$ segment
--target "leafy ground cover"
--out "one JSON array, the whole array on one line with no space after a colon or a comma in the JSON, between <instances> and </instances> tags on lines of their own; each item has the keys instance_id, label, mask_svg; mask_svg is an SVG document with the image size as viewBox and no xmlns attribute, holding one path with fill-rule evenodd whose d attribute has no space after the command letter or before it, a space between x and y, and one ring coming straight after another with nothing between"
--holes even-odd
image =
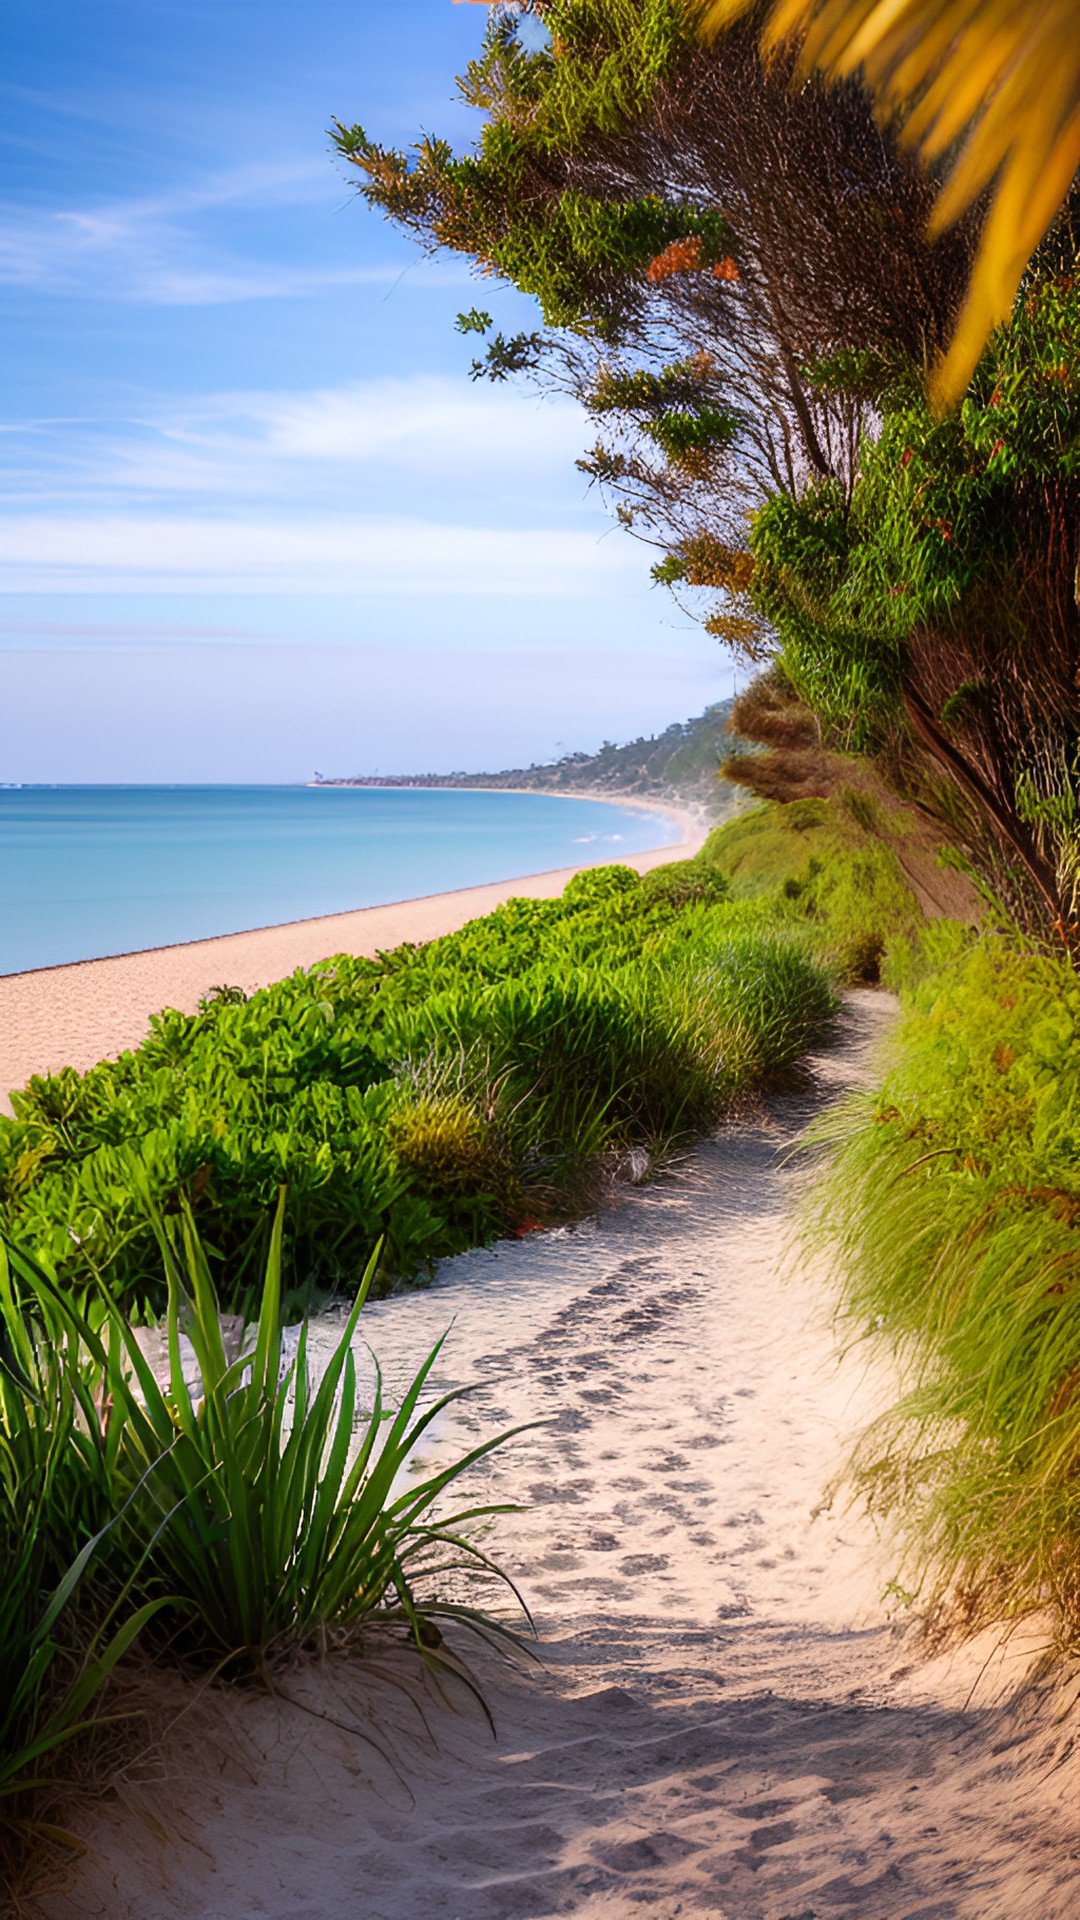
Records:
<instances>
[{"instance_id":1,"label":"leafy ground cover","mask_svg":"<svg viewBox=\"0 0 1080 1920\"><path fill-rule=\"evenodd\" d=\"M572 881L559 901L516 900L449 937L368 960L342 955L250 998L223 992L194 1016L163 1012L140 1047L89 1071L36 1078L13 1098L16 1118L0 1123L0 1225L75 1290L102 1274L125 1304L162 1306L161 1264L144 1197L166 1211L190 1204L230 1306L239 1304L262 1267L269 1214L280 1186L288 1188L285 1263L289 1283L350 1288L378 1237L387 1245L380 1283L419 1272L436 1257L573 1214L588 1205L629 1151L652 1156L718 1119L735 1097L774 1083L789 1071L835 1007L830 979L801 936L790 901L732 901L713 861L662 869L642 881L627 868L596 869Z\"/></svg>"}]
</instances>

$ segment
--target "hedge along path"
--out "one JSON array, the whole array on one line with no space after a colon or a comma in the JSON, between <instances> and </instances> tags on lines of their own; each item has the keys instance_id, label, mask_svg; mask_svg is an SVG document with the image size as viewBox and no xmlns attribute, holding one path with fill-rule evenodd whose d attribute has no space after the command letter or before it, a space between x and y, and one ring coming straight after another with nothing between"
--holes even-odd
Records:
<instances>
[{"instance_id":1,"label":"hedge along path","mask_svg":"<svg viewBox=\"0 0 1080 1920\"><path fill-rule=\"evenodd\" d=\"M534 1607L546 1669L539 1675L483 1667L498 1740L465 1701L455 1715L428 1701L426 1728L400 1698L333 1664L288 1684L307 1707L230 1698L165 1747L160 1786L129 1783L85 1821L92 1850L39 1905L45 1920L236 1920L256 1911L270 1920L413 1920L420 1914L463 1920L622 1920L638 1911L705 1920L1025 1920L1066 1920L1080 1909L1080 1848L1073 1774L1054 1764L1063 1744L1038 1694L1022 1709L1002 1701L1020 1669L1019 1654L981 1675L987 1648L926 1665L881 1597L892 1563L855 1514L814 1511L854 1429L886 1400L895 1384L836 1354L824 1281L809 1267L784 1280L792 1194L783 1151L825 1099L856 1085L893 1009L885 995L849 996L842 1044L816 1060L817 1090L773 1100L760 1124L739 1123L698 1146L675 1177L637 1190L591 1223L446 1261L432 1290L373 1303L364 1328L392 1390L453 1318L441 1388L471 1378L482 1386L443 1426L436 1447L453 1448L498 1425L539 1416L552 1422L493 1459L474 1484L477 1499L528 1499L529 1509L500 1523L492 1542ZM360 1723L394 1759L341 1727ZM330 1346L333 1321L312 1333Z\"/></svg>"}]
</instances>

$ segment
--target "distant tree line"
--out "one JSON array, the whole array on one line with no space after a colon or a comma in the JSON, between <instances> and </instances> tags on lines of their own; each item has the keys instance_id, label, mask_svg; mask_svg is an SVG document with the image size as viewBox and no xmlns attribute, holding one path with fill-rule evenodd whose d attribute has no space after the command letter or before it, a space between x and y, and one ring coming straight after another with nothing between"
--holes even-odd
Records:
<instances>
[{"instance_id":1,"label":"distant tree line","mask_svg":"<svg viewBox=\"0 0 1080 1920\"><path fill-rule=\"evenodd\" d=\"M658 735L641 737L622 746L606 741L596 753L571 752L552 762L494 772L363 776L328 780L316 775L316 784L380 787L490 788L622 793L690 800L716 814L728 810L733 802L730 787L717 781L722 763L732 750L730 727L732 701L712 704L703 714L687 721L674 723Z\"/></svg>"}]
</instances>

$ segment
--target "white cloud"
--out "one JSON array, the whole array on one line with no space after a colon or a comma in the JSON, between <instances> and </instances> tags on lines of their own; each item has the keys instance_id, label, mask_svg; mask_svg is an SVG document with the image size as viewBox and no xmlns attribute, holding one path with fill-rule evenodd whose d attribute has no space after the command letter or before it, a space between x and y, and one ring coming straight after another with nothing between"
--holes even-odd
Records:
<instances>
[{"instance_id":1,"label":"white cloud","mask_svg":"<svg viewBox=\"0 0 1080 1920\"><path fill-rule=\"evenodd\" d=\"M341 387L289 393L250 391L203 396L180 407L158 403L111 435L81 422L27 422L22 469L10 458L7 497L13 503L101 501L103 495L124 506L184 497L229 502L232 511L245 502L301 501L309 508L349 501L360 509L417 513L417 495L429 488L442 499L451 485L459 515L465 501L480 517L494 518L491 505L537 492L541 476L550 481L549 495L575 514L585 488L574 476L573 461L590 437L590 424L573 402L436 376L345 383Z\"/></svg>"},{"instance_id":2,"label":"white cloud","mask_svg":"<svg viewBox=\"0 0 1080 1920\"><path fill-rule=\"evenodd\" d=\"M351 262L308 268L280 261L239 258L215 239L214 215L253 206L261 211L308 203L329 209L341 201L341 187L329 162L304 161L227 169L164 193L122 199L92 206L55 209L46 214L9 204L0 215L0 281L61 293L79 291L90 298L117 297L143 304L177 306L218 305L258 299L304 297L332 288L396 281L403 269L391 262L358 267ZM421 269L443 283L467 278L462 266Z\"/></svg>"},{"instance_id":3,"label":"white cloud","mask_svg":"<svg viewBox=\"0 0 1080 1920\"><path fill-rule=\"evenodd\" d=\"M22 470L9 458L8 510L0 529L0 567L8 592L290 592L306 595L586 595L640 589L646 569L642 551L619 535L572 469L589 427L574 403L434 376L393 378L292 393L257 390L206 395L182 407L159 403L106 439L93 422L26 422Z\"/></svg>"},{"instance_id":4,"label":"white cloud","mask_svg":"<svg viewBox=\"0 0 1080 1920\"><path fill-rule=\"evenodd\" d=\"M415 520L336 517L302 521L291 518L242 519L113 515L60 516L26 514L9 518L0 529L0 565L6 592L279 592L482 596L494 594L600 596L640 582L641 558L625 541L599 540L592 532L478 528Z\"/></svg>"},{"instance_id":5,"label":"white cloud","mask_svg":"<svg viewBox=\"0 0 1080 1920\"><path fill-rule=\"evenodd\" d=\"M410 379L391 378L299 394L237 396L255 430L261 431L267 453L321 461L369 461L375 459L448 468L532 459L550 452L565 457L578 451L589 429L582 411L570 400L550 399L542 403L518 390L429 376Z\"/></svg>"},{"instance_id":6,"label":"white cloud","mask_svg":"<svg viewBox=\"0 0 1080 1920\"><path fill-rule=\"evenodd\" d=\"M136 273L125 290L127 298L150 305L179 307L231 305L253 300L303 298L333 289L370 285L390 285L400 277L401 269L396 266L307 268L256 263L227 265L217 268L186 267L162 262L153 267L140 260Z\"/></svg>"},{"instance_id":7,"label":"white cloud","mask_svg":"<svg viewBox=\"0 0 1080 1920\"><path fill-rule=\"evenodd\" d=\"M349 467L383 481L386 467L423 476L485 475L494 487L520 481L522 468L552 458L569 468L589 432L581 410L569 400L538 401L523 392L431 376L389 378L294 394L245 393L217 396L182 414L161 417L156 424L163 444L190 457L200 485L213 484L214 470L230 492L249 483L254 491L294 487L296 467L307 468L306 487L312 485L312 469L337 468L327 483L336 488Z\"/></svg>"}]
</instances>

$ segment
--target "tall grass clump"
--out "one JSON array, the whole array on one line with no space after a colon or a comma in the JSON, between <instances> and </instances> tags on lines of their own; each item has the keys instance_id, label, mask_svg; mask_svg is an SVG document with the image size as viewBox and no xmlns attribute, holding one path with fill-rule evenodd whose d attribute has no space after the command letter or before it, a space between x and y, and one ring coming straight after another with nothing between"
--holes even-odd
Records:
<instances>
[{"instance_id":1,"label":"tall grass clump","mask_svg":"<svg viewBox=\"0 0 1080 1920\"><path fill-rule=\"evenodd\" d=\"M362 1393L354 1351L358 1322L377 1264L373 1257L329 1359L316 1376L310 1368L305 1325L288 1335L282 1315L281 1255L284 1208L280 1203L272 1225L257 1317L247 1329L224 1320L189 1210L156 1226L168 1291L162 1356L153 1365L148 1334L133 1327L105 1287L78 1304L31 1255L0 1243L0 1531L5 1577L0 1596L0 1869L10 1871L24 1845L53 1830L43 1816L63 1781L63 1749L77 1736L89 1741L111 1713L106 1684L136 1638L157 1661L265 1684L283 1665L333 1649L356 1654L393 1636L412 1644L430 1669L473 1682L461 1659L443 1640L440 1625L449 1619L507 1647L519 1644L507 1624L467 1601L472 1576L512 1585L473 1536L505 1508L451 1498L456 1482L510 1435L499 1434L437 1464L418 1468L418 1451L463 1387L436 1394L430 1385L443 1342L431 1350L396 1406L386 1406L377 1363L372 1385Z\"/></svg>"},{"instance_id":2,"label":"tall grass clump","mask_svg":"<svg viewBox=\"0 0 1080 1920\"><path fill-rule=\"evenodd\" d=\"M21 1284L18 1256L13 1267L0 1240L0 1609L0 1878L9 1876L35 1839L53 1832L45 1817L72 1742L91 1736L100 1725L95 1703L114 1668L157 1611L156 1602L133 1600L130 1580L110 1590L99 1574L117 1521L100 1455L101 1410L67 1342L35 1324Z\"/></svg>"},{"instance_id":3,"label":"tall grass clump","mask_svg":"<svg viewBox=\"0 0 1080 1920\"><path fill-rule=\"evenodd\" d=\"M900 1403L867 1434L855 1463L856 1481L876 1509L898 1524L907 1542L910 1570L904 1577L943 1624L973 1627L1050 1607L1067 1639L1080 1637L1080 979L1069 963L988 936L972 946L940 939L935 969L913 979L887 1077L877 1091L846 1110L833 1125L831 1164L817 1195L817 1217L839 1248L845 1317L852 1330L887 1340L899 1361L904 1390Z\"/></svg>"},{"instance_id":4,"label":"tall grass clump","mask_svg":"<svg viewBox=\"0 0 1080 1920\"><path fill-rule=\"evenodd\" d=\"M163 1214L191 1207L227 1307L249 1305L258 1286L277 1189L289 1191L282 1252L284 1284L352 1290L368 1248L380 1237L386 1250L377 1286L421 1272L437 1257L576 1213L602 1190L601 1170L631 1147L654 1155L719 1117L733 1098L777 1083L832 1014L831 971L772 902L729 900L724 876L691 864L644 883L628 868L597 869L573 879L560 901L515 900L447 938L365 959L343 955L250 997L213 993L196 1016L161 1013L141 1046L88 1072L37 1077L13 1097L15 1119L0 1121L0 1223L74 1292L103 1280L121 1304L161 1312L167 1293L142 1191Z\"/></svg>"}]
</instances>

